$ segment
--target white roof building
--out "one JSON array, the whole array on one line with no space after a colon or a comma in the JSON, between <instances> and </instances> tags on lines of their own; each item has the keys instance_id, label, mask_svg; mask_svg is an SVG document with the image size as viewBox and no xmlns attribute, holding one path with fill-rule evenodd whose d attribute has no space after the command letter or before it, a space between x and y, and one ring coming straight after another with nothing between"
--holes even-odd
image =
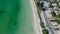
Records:
<instances>
[{"instance_id":1,"label":"white roof building","mask_svg":"<svg viewBox=\"0 0 60 34\"><path fill-rule=\"evenodd\" d=\"M59 24L58 23L53 21L52 20L51 25L55 26Z\"/></svg>"},{"instance_id":2,"label":"white roof building","mask_svg":"<svg viewBox=\"0 0 60 34\"><path fill-rule=\"evenodd\" d=\"M52 3L52 6L56 7L57 5L57 3Z\"/></svg>"}]
</instances>

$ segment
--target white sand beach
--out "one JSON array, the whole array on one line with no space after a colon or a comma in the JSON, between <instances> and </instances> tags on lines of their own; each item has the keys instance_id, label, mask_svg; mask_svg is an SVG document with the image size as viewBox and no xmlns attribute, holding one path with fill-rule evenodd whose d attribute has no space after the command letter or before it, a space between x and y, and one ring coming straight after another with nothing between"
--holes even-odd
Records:
<instances>
[{"instance_id":1,"label":"white sand beach","mask_svg":"<svg viewBox=\"0 0 60 34\"><path fill-rule=\"evenodd\" d=\"M39 17L37 13L37 8L35 3L34 0L30 0L30 2L32 9L33 13L32 11L33 19L33 26L35 33L36 34L42 34L42 30L41 32L42 29L40 25L40 21Z\"/></svg>"}]
</instances>

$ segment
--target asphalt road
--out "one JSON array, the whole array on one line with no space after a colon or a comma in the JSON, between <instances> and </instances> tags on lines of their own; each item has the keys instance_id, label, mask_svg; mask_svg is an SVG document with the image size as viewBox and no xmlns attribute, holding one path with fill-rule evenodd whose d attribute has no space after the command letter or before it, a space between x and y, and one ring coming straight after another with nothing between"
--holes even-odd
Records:
<instances>
[{"instance_id":1,"label":"asphalt road","mask_svg":"<svg viewBox=\"0 0 60 34\"><path fill-rule=\"evenodd\" d=\"M43 12L42 10L43 16L42 18L41 16L41 20L44 16L45 22L46 25L44 25L51 34L55 34L54 33L49 24L48 18L47 17L44 10ZM42 21L44 21L43 19Z\"/></svg>"}]
</instances>

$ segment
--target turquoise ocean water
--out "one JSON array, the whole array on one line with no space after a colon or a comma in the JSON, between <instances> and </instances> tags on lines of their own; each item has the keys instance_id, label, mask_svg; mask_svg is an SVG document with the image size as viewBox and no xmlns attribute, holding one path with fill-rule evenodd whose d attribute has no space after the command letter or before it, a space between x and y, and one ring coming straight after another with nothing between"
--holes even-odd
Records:
<instances>
[{"instance_id":1,"label":"turquoise ocean water","mask_svg":"<svg viewBox=\"0 0 60 34\"><path fill-rule=\"evenodd\" d=\"M0 0L0 34L34 34L34 30L32 24L33 20L32 22L33 18L32 20L33 17L32 16L32 11L31 6L29 2L29 0Z\"/></svg>"}]
</instances>

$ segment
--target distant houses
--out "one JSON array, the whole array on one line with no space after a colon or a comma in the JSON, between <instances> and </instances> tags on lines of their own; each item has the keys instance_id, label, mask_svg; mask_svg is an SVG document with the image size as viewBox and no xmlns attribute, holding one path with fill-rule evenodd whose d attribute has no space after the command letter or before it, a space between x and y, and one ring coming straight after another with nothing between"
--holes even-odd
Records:
<instances>
[{"instance_id":1,"label":"distant houses","mask_svg":"<svg viewBox=\"0 0 60 34\"><path fill-rule=\"evenodd\" d=\"M60 30L60 0L47 0L47 1L46 0L42 0L39 2L41 6L41 10L44 11L49 22L50 27L51 26L51 28L55 31L55 30L57 31ZM54 33L56 33L54 32ZM60 32L60 31L59 31ZM60 34L60 33L59 34Z\"/></svg>"}]
</instances>

